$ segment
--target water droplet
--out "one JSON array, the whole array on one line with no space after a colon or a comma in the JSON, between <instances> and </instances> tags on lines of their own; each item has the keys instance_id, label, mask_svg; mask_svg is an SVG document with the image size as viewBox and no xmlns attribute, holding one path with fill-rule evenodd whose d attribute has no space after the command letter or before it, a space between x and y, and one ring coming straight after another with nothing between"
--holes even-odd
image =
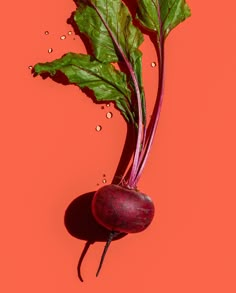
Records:
<instances>
[{"instance_id":1,"label":"water droplet","mask_svg":"<svg viewBox=\"0 0 236 293\"><path fill-rule=\"evenodd\" d=\"M107 120L108 119L111 119L113 116L112 112L108 112L106 115Z\"/></svg>"},{"instance_id":2,"label":"water droplet","mask_svg":"<svg viewBox=\"0 0 236 293\"><path fill-rule=\"evenodd\" d=\"M102 182L105 183L108 181L105 179L103 179Z\"/></svg>"},{"instance_id":3,"label":"water droplet","mask_svg":"<svg viewBox=\"0 0 236 293\"><path fill-rule=\"evenodd\" d=\"M48 50L48 53L52 53L53 51L52 47L51 49L50 47Z\"/></svg>"},{"instance_id":4,"label":"water droplet","mask_svg":"<svg viewBox=\"0 0 236 293\"><path fill-rule=\"evenodd\" d=\"M49 35L49 31L45 31L44 33L45 35Z\"/></svg>"},{"instance_id":5,"label":"water droplet","mask_svg":"<svg viewBox=\"0 0 236 293\"><path fill-rule=\"evenodd\" d=\"M68 31L68 35L72 35L72 31Z\"/></svg>"},{"instance_id":6,"label":"water droplet","mask_svg":"<svg viewBox=\"0 0 236 293\"><path fill-rule=\"evenodd\" d=\"M151 67L156 67L156 62L152 62L151 65Z\"/></svg>"},{"instance_id":7,"label":"water droplet","mask_svg":"<svg viewBox=\"0 0 236 293\"><path fill-rule=\"evenodd\" d=\"M66 38L65 34L64 36L63 34L60 38L61 40L65 40Z\"/></svg>"},{"instance_id":8,"label":"water droplet","mask_svg":"<svg viewBox=\"0 0 236 293\"><path fill-rule=\"evenodd\" d=\"M28 66L28 69L32 70L33 66L29 65L31 66Z\"/></svg>"},{"instance_id":9,"label":"water droplet","mask_svg":"<svg viewBox=\"0 0 236 293\"><path fill-rule=\"evenodd\" d=\"M97 125L95 129L95 130L99 132L100 131L102 130L102 126L101 125Z\"/></svg>"},{"instance_id":10,"label":"water droplet","mask_svg":"<svg viewBox=\"0 0 236 293\"><path fill-rule=\"evenodd\" d=\"M109 103L105 105L108 107L110 107L110 103Z\"/></svg>"}]
</instances>

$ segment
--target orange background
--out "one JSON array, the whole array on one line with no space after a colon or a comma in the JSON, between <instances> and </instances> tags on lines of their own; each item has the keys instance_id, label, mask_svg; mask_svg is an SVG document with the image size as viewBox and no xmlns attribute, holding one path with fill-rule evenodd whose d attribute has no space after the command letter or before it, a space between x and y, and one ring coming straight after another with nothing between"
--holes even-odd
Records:
<instances>
[{"instance_id":1,"label":"orange background","mask_svg":"<svg viewBox=\"0 0 236 293\"><path fill-rule=\"evenodd\" d=\"M64 214L69 204L78 196L102 186L105 173L107 182L111 181L122 150L126 132L126 125L120 114L111 105L112 119L106 119L107 109L95 104L74 86L64 86L49 79L33 78L28 67L40 61L52 60L69 51L86 52L78 36L66 34L73 28L65 22L75 7L72 0L33 1L25 0L16 2L6 1L2 3L1 28L1 98L0 117L1 139L0 189L1 193L0 218L1 231L0 254L0 291L5 293L22 292L27 293L128 292L190 293L201 292L236 292L235 275L236 270L235 233L236 220L235 211L236 204L235 169L236 160L235 119L236 100L235 89L236 48L235 43L235 1L228 1L225 5L210 1L188 0L193 16L171 33L166 44L166 65L165 96L158 131L152 151L139 185L142 191L152 196L157 210L153 224L143 233L130 235L112 243L99 278L95 274L104 243L96 243L91 246L82 266L82 271L85 282L81 283L78 279L76 270L79 258L85 242L72 237L64 227ZM150 42L147 37L143 46L144 78L149 108L155 96L157 68L149 66L157 58ZM102 132L94 131L97 124L102 126ZM67 39L61 41L60 36L65 34ZM49 55L48 48L53 48L53 52Z\"/></svg>"}]
</instances>

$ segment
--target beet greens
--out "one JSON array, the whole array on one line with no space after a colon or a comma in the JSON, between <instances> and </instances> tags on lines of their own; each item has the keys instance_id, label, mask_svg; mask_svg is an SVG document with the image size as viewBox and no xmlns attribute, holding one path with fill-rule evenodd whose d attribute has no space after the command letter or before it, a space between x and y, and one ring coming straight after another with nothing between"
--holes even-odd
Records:
<instances>
[{"instance_id":1,"label":"beet greens","mask_svg":"<svg viewBox=\"0 0 236 293\"><path fill-rule=\"evenodd\" d=\"M120 111L127 122L132 125L135 130L135 136L136 144L131 161L127 163L126 171L122 175L118 186L111 185L104 189L106 195L109 191L113 195L109 197L104 196L104 191L98 190L93 201L93 213L97 221L112 232L105 247L97 274L100 270L107 249L116 233L125 232L129 233L141 231L149 225L154 215L154 206L151 200L144 195L137 191L137 185L147 160L157 127L163 98L164 76L164 53L165 41L171 30L190 16L190 9L184 0L137 0L136 19L139 23L135 22L126 4L120 0L80 0L77 4L77 8L74 14L74 20L80 32L86 35L92 47L92 54L67 53L59 59L49 62L35 64L34 69L34 74L39 75L46 73L53 76L58 72L63 73L71 84L75 84L81 88L88 88L93 91L95 97L98 102L113 102ZM155 46L158 58L158 91L151 119L148 126L146 120L146 101L142 78L142 52L138 49L144 40L143 35L146 31L155 36ZM125 220L120 216L125 209L125 214L132 210L130 218ZM146 225L135 222L138 216ZM116 195L124 194L124 199L120 201L120 197ZM119 64L119 69L115 68L114 63ZM121 206L123 211L118 211ZM109 201L113 196L113 202ZM101 209L105 206L105 210Z\"/></svg>"}]
</instances>

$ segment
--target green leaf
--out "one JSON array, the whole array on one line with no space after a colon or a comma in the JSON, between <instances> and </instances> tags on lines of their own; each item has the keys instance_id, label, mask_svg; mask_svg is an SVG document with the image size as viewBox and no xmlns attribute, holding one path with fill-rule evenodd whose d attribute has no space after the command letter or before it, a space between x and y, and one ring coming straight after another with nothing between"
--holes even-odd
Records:
<instances>
[{"instance_id":1,"label":"green leaf","mask_svg":"<svg viewBox=\"0 0 236 293\"><path fill-rule=\"evenodd\" d=\"M126 75L123 73L115 69L113 65L108 63L102 63L96 60L89 55L78 54L72 53L68 53L59 59L49 62L43 63L39 63L34 66L34 72L37 74L47 73L53 76L59 71L63 73L68 78L69 82L77 85L81 88L87 87L93 91L97 101L102 102L113 101L124 116L127 121L133 121L134 119L130 105L130 98L131 94L127 84Z\"/></svg>"},{"instance_id":2,"label":"green leaf","mask_svg":"<svg viewBox=\"0 0 236 293\"><path fill-rule=\"evenodd\" d=\"M169 32L191 15L190 9L185 0L138 0L138 6L137 17L143 26L153 31L156 31L159 37L161 33L165 39L168 36Z\"/></svg>"},{"instance_id":3,"label":"green leaf","mask_svg":"<svg viewBox=\"0 0 236 293\"><path fill-rule=\"evenodd\" d=\"M146 120L145 98L144 94L142 78L142 54L138 48L144 40L142 33L137 27L133 25L133 19L128 9L121 0L113 0L112 2L109 0L81 0L74 16L75 21L80 31L88 36L92 45L95 57L101 62L115 62L123 60L122 55L126 56L134 71L138 81L142 105L143 120L144 124ZM132 85L132 81L130 78L129 81Z\"/></svg>"},{"instance_id":4,"label":"green leaf","mask_svg":"<svg viewBox=\"0 0 236 293\"><path fill-rule=\"evenodd\" d=\"M102 62L115 62L119 61L119 57L117 53L117 49L111 36L112 34L117 43L128 58L135 52L143 41L143 36L140 30L132 24L132 17L128 9L121 0L89 0L91 1L81 0L75 14L74 19L80 31L88 36L91 41L94 51L95 57Z\"/></svg>"}]
</instances>

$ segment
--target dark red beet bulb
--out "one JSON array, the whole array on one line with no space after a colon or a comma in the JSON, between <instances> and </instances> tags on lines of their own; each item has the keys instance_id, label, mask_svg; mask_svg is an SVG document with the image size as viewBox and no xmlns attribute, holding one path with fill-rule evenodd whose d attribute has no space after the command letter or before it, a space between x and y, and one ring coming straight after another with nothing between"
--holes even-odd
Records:
<instances>
[{"instance_id":1,"label":"dark red beet bulb","mask_svg":"<svg viewBox=\"0 0 236 293\"><path fill-rule=\"evenodd\" d=\"M148 227L152 220L154 216L154 205L150 197L140 192L133 189L130 189L116 185L111 184L105 186L101 188L96 192L92 201L92 211L93 215L98 223L103 226L109 230L114 231L128 233L133 233L140 232L144 230Z\"/></svg>"},{"instance_id":2,"label":"dark red beet bulb","mask_svg":"<svg viewBox=\"0 0 236 293\"><path fill-rule=\"evenodd\" d=\"M134 189L130 189L118 185L110 184L99 189L94 195L92 202L92 214L98 223L107 229L111 231L106 243L96 275L97 277L100 271L109 246L115 236L121 233L134 233L143 231L149 226L154 216L154 205L150 197Z\"/></svg>"}]
</instances>

